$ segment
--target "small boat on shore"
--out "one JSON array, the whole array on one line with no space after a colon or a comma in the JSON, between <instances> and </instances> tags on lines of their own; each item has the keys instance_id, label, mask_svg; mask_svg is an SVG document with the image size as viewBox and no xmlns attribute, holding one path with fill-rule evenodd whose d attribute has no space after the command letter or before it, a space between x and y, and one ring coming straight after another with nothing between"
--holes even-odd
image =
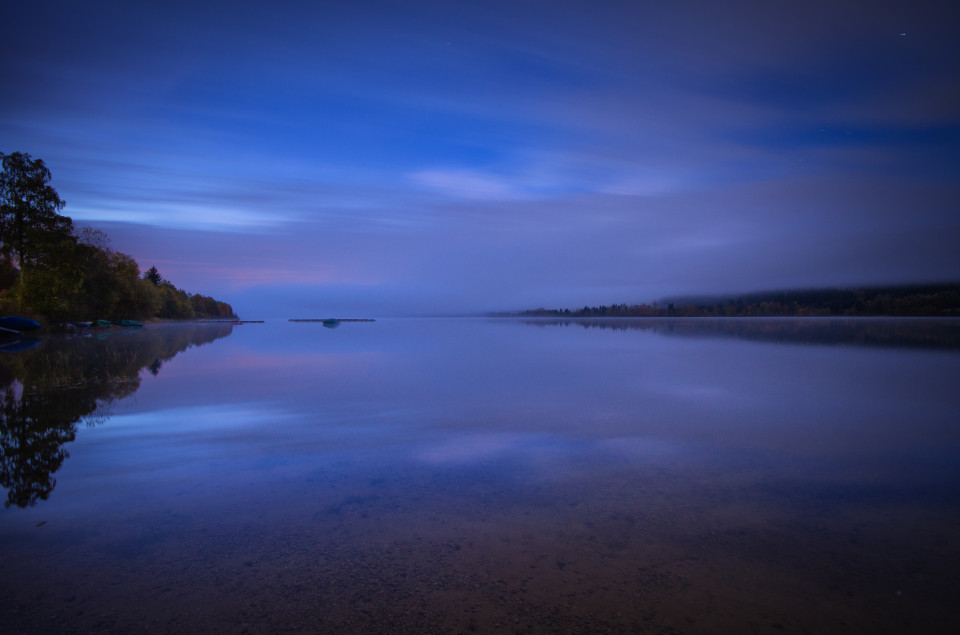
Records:
<instances>
[{"instance_id":1,"label":"small boat on shore","mask_svg":"<svg viewBox=\"0 0 960 635\"><path fill-rule=\"evenodd\" d=\"M143 323L133 320L123 319L125 320L115 320L111 323L114 325L128 327L143 327L144 325Z\"/></svg>"},{"instance_id":2,"label":"small boat on shore","mask_svg":"<svg viewBox=\"0 0 960 635\"><path fill-rule=\"evenodd\" d=\"M0 328L9 331L27 331L39 329L41 325L40 323L34 320L17 316L5 316L0 318Z\"/></svg>"}]
</instances>

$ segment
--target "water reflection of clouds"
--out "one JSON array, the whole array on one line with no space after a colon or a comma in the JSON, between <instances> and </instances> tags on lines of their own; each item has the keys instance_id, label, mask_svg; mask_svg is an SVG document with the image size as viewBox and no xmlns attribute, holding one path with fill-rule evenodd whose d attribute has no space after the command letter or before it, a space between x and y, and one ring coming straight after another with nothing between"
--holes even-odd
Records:
<instances>
[{"instance_id":1,"label":"water reflection of clouds","mask_svg":"<svg viewBox=\"0 0 960 635\"><path fill-rule=\"evenodd\" d=\"M263 460L266 456L295 470L329 460L360 464L381 460L458 469L497 461L538 471L575 469L575 462L660 461L702 450L746 449L818 456L854 456L942 437L943 409L953 407L947 382L955 359L908 351L862 348L761 346L732 339L655 338L641 330L577 329L534 329L513 321L385 320L331 331L310 325L281 323L242 330L221 347L170 362L159 378L147 377L130 409L150 412L118 412L97 438L128 434L147 454L177 447L183 456ZM905 435L902 422L912 417L916 434Z\"/></svg>"},{"instance_id":2,"label":"water reflection of clouds","mask_svg":"<svg viewBox=\"0 0 960 635\"><path fill-rule=\"evenodd\" d=\"M312 373L328 371L340 373L352 370L360 370L376 362L382 355L377 353L365 352L343 353L321 352L300 349L300 350L273 354L260 352L245 351L211 362L205 366L204 372L223 370L251 370L262 371L270 369L310 368Z\"/></svg>"},{"instance_id":3,"label":"water reflection of clouds","mask_svg":"<svg viewBox=\"0 0 960 635\"><path fill-rule=\"evenodd\" d=\"M130 436L139 438L177 436L208 433L221 433L243 429L247 429L291 419L291 415L263 404L231 404L227 405L213 405L173 408L126 414L117 414L111 418L110 425L96 430L95 434L101 438Z\"/></svg>"},{"instance_id":4,"label":"water reflection of clouds","mask_svg":"<svg viewBox=\"0 0 960 635\"><path fill-rule=\"evenodd\" d=\"M568 467L586 457L592 457L603 462L620 459L631 460L660 460L680 455L684 450L684 445L650 436L623 436L598 439L580 439L561 435L471 432L447 438L442 441L424 443L415 454L417 461L437 465L465 465L509 459L532 468L558 469L561 463Z\"/></svg>"},{"instance_id":5,"label":"water reflection of clouds","mask_svg":"<svg viewBox=\"0 0 960 635\"><path fill-rule=\"evenodd\" d=\"M557 452L567 445L555 437L540 435L505 433L485 433L475 432L450 437L440 442L427 443L415 454L420 461L436 464L466 464L498 459L508 456L525 456Z\"/></svg>"}]
</instances>

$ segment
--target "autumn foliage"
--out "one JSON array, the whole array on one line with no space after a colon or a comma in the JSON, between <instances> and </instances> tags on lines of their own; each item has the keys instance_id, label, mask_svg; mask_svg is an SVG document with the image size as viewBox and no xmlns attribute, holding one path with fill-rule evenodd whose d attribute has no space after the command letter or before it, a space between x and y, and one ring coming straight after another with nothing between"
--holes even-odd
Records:
<instances>
[{"instance_id":1,"label":"autumn foliage","mask_svg":"<svg viewBox=\"0 0 960 635\"><path fill-rule=\"evenodd\" d=\"M165 280L152 267L153 277L141 277L138 264L131 256L111 249L109 238L101 231L88 228L77 229L70 218L59 213L66 204L50 184L51 174L42 161L21 153L1 154L2 168L0 172L0 314L14 314L36 317L48 322L162 318L168 319L221 318L234 317L231 305L197 294L189 294Z\"/></svg>"}]
</instances>

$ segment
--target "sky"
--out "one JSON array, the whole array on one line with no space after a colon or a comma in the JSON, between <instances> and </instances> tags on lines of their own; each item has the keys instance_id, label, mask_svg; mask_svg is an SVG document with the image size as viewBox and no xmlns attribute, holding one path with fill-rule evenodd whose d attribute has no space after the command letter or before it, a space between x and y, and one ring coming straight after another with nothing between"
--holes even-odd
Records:
<instances>
[{"instance_id":1,"label":"sky","mask_svg":"<svg viewBox=\"0 0 960 635\"><path fill-rule=\"evenodd\" d=\"M7 3L0 26L0 152L23 152L44 160L75 224L105 230L113 246L180 287L230 302L245 319L450 314L653 301L669 296L793 288L960 280L960 4L941 0L867 1L485 1L117 2L52 1Z\"/></svg>"}]
</instances>

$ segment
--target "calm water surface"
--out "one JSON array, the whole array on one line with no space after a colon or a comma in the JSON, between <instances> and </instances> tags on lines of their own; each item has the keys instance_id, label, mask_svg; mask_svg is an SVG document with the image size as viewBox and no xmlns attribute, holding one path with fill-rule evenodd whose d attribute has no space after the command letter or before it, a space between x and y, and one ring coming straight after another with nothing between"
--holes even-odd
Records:
<instances>
[{"instance_id":1,"label":"calm water surface","mask_svg":"<svg viewBox=\"0 0 960 635\"><path fill-rule=\"evenodd\" d=\"M960 322L894 320L654 320L573 322L476 319L414 319L342 324L333 330L316 323L161 325L85 338L51 338L23 351L0 351L3 510L0 514L0 632L103 632L741 632L955 632L960 624L954 606L960 575Z\"/></svg>"}]
</instances>

